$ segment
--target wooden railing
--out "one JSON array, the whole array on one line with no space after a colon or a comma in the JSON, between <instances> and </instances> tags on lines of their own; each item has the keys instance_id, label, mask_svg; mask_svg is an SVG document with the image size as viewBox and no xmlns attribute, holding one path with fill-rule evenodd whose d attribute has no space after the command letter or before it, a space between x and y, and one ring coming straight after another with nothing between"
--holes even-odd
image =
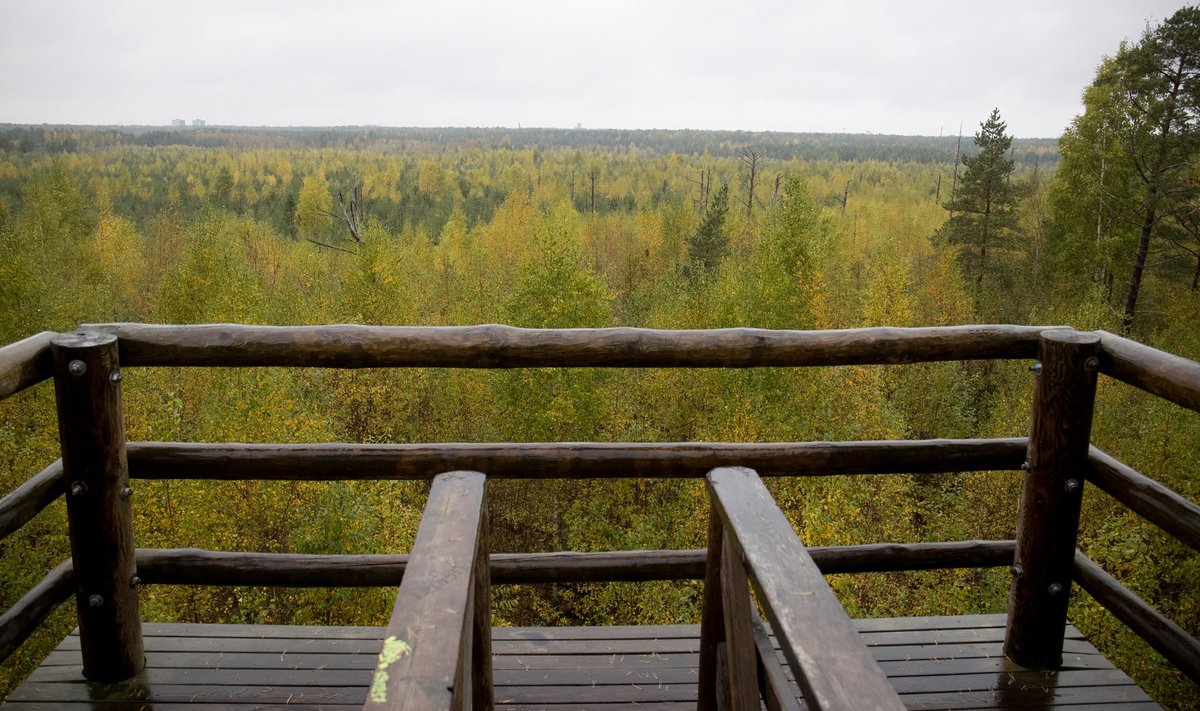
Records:
<instances>
[{"instance_id":1,"label":"wooden railing","mask_svg":"<svg viewBox=\"0 0 1200 711\"><path fill-rule=\"evenodd\" d=\"M1104 373L1190 409L1200 411L1200 364L1105 333L1080 333L1060 327L988 326L802 332L743 329L664 331L633 329L528 330L499 326L456 328L189 326L114 324L82 327L76 334L43 333L0 349L0 399L51 377L55 379L63 457L0 501L0 538L11 534L60 496L66 495L73 555L0 617L0 659L6 657L75 591L86 674L93 680L126 679L142 664L137 584L332 586L397 586L422 555L310 555L135 549L129 520L130 479L432 479L446 471L473 471L497 478L702 477L721 467L747 467L766 477L1025 470L1016 541L967 541L912 544L877 544L803 549L822 573L1009 566L1014 570L1005 650L1019 665L1052 669L1060 663L1066 607L1073 579L1192 679L1200 683L1200 644L1076 551L1080 500L1085 479L1192 548L1200 550L1200 507L1089 445L1096 374ZM952 360L1033 358L1038 374L1030 439L740 444L676 443L651 444L589 443L369 445L264 445L125 442L122 421L120 366L450 367L475 368L575 367L782 367L911 363ZM703 579L713 558L706 550L476 555L472 606L485 597L488 583Z\"/></svg>"}]
</instances>

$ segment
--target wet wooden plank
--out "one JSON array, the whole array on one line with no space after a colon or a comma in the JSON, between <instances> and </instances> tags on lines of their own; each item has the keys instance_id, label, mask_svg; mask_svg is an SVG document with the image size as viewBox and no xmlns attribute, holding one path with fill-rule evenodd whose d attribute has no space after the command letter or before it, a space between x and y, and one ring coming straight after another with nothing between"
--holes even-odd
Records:
<instances>
[{"instance_id":1,"label":"wet wooden plank","mask_svg":"<svg viewBox=\"0 0 1200 711\"><path fill-rule=\"evenodd\" d=\"M203 711L274 706L304 709L361 708L375 665L381 628L344 628L177 625L146 624L148 645L196 643L204 649L189 651L148 651L146 672L137 682L121 685L89 685L82 677L77 638L66 638L3 708L21 711L103 709L107 711ZM698 663L698 625L635 628L495 628L493 667L497 709L563 711L643 711L648 708L675 711L694 708ZM868 648L908 708L1061 708L1094 711L1109 708L1130 708L1141 711L1157 708L1122 672L1114 669L1085 639L1066 640L1080 652L1067 655L1069 667L1052 675L1021 670L1001 656L1001 642L937 643L949 631L1002 629L1004 616L979 616L976 629L969 625L971 615L947 619L947 629L937 630L935 618L856 621L872 628L862 639L930 629L924 644L881 644ZM662 652L663 644L681 646L692 651ZM785 669L786 685L796 694L798 687ZM784 659L774 638L768 640L778 659ZM229 651L229 647L252 647L257 651ZM630 652L609 651L613 648L634 649Z\"/></svg>"}]
</instances>

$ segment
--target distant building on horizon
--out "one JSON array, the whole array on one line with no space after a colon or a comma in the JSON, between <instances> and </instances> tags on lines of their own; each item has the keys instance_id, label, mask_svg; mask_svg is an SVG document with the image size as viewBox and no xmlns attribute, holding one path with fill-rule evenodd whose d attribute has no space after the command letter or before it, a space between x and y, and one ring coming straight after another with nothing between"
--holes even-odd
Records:
<instances>
[{"instance_id":1,"label":"distant building on horizon","mask_svg":"<svg viewBox=\"0 0 1200 711\"><path fill-rule=\"evenodd\" d=\"M206 123L205 120L197 118L192 120L192 128L198 128L205 127Z\"/></svg>"},{"instance_id":2,"label":"distant building on horizon","mask_svg":"<svg viewBox=\"0 0 1200 711\"><path fill-rule=\"evenodd\" d=\"M180 119L172 119L171 124L172 128L182 128L186 126L186 122L184 119Z\"/></svg>"}]
</instances>

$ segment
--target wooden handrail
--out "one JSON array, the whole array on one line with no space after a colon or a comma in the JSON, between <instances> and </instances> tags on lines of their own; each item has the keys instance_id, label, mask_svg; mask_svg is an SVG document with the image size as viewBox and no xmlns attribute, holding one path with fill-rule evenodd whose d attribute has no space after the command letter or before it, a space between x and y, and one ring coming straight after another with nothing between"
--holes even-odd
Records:
<instances>
[{"instance_id":1,"label":"wooden handrail","mask_svg":"<svg viewBox=\"0 0 1200 711\"><path fill-rule=\"evenodd\" d=\"M407 554L301 554L217 551L190 548L184 549L136 549L138 575L144 584L231 585L294 587L367 587L399 585L408 562ZM705 549L584 552L493 553L488 560L492 584L623 582L704 579ZM808 548L811 557L824 574L882 572L960 568L1008 567L1012 562L1015 541L962 541L954 542L896 544L892 543Z\"/></svg>"},{"instance_id":2,"label":"wooden handrail","mask_svg":"<svg viewBox=\"0 0 1200 711\"><path fill-rule=\"evenodd\" d=\"M79 330L101 331L119 336L121 362L128 366L285 366L355 368L408 367L516 368L531 367L760 367L890 364L957 360L1029 358L1035 356L1039 334L1052 327L997 325L909 328L870 328L821 331L795 331L740 328L674 331L631 328L574 329L527 329L495 324L465 327L397 327L346 325L277 327L230 324L190 325L120 324L84 324Z\"/></svg>"},{"instance_id":3,"label":"wooden handrail","mask_svg":"<svg viewBox=\"0 0 1200 711\"><path fill-rule=\"evenodd\" d=\"M1088 479L1118 501L1153 524L1194 549L1200 552L1200 507L1179 494L1137 471L1092 445L1089 455L1092 468Z\"/></svg>"},{"instance_id":4,"label":"wooden handrail","mask_svg":"<svg viewBox=\"0 0 1200 711\"><path fill-rule=\"evenodd\" d=\"M485 478L481 473L454 471L435 477L409 559L409 573L401 583L364 709L410 709L415 711L468 708L490 709L492 705L489 583L487 577L487 542Z\"/></svg>"},{"instance_id":5,"label":"wooden handrail","mask_svg":"<svg viewBox=\"0 0 1200 711\"><path fill-rule=\"evenodd\" d=\"M74 577L72 561L68 559L57 566L10 608L0 615L0 663L8 658L41 624L57 607L70 598L74 590Z\"/></svg>"},{"instance_id":6,"label":"wooden handrail","mask_svg":"<svg viewBox=\"0 0 1200 711\"><path fill-rule=\"evenodd\" d=\"M58 334L49 331L45 331L0 348L0 401L18 392L53 376L53 367L50 352L50 340Z\"/></svg>"},{"instance_id":7,"label":"wooden handrail","mask_svg":"<svg viewBox=\"0 0 1200 711\"><path fill-rule=\"evenodd\" d=\"M1097 331L1101 338L1100 368L1103 373L1187 408L1200 412L1200 363L1144 345L1109 332Z\"/></svg>"},{"instance_id":8,"label":"wooden handrail","mask_svg":"<svg viewBox=\"0 0 1200 711\"><path fill-rule=\"evenodd\" d=\"M903 703L861 639L846 612L758 476L746 468L718 468L707 476L714 522L719 518L725 553L714 557L715 538L710 534L710 559L723 568L745 566L745 575L753 582L774 632L811 709L905 709ZM712 617L706 612L702 613L702 654L706 630L712 630ZM747 702L734 708L759 708L757 691ZM745 619L747 635L751 635L749 610ZM700 699L700 706L710 708L712 699ZM702 661L701 676L712 673ZM705 594L706 605L715 597Z\"/></svg>"},{"instance_id":9,"label":"wooden handrail","mask_svg":"<svg viewBox=\"0 0 1200 711\"><path fill-rule=\"evenodd\" d=\"M0 540L2 540L29 521L64 493L62 460L59 459L22 484L0 500Z\"/></svg>"},{"instance_id":10,"label":"wooden handrail","mask_svg":"<svg viewBox=\"0 0 1200 711\"><path fill-rule=\"evenodd\" d=\"M1200 642L1193 638L1184 630L1157 610L1142 600L1080 551L1076 551L1074 561L1074 578L1092 597L1196 683L1200 685Z\"/></svg>"},{"instance_id":11,"label":"wooden handrail","mask_svg":"<svg viewBox=\"0 0 1200 711\"><path fill-rule=\"evenodd\" d=\"M483 471L492 479L561 478L700 477L717 466L737 465L755 468L765 476L889 473L943 473L984 470L1018 470L1026 458L1026 438L1003 439L925 440L773 443L448 443L416 444L226 444L130 442L127 449L131 477L144 479L287 480L428 479L440 472L457 469Z\"/></svg>"}]
</instances>

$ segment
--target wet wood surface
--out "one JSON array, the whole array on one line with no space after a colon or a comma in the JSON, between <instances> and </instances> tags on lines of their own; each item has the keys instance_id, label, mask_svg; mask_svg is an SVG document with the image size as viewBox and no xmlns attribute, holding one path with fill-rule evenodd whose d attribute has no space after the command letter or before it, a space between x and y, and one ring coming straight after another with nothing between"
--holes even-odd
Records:
<instances>
[{"instance_id":1,"label":"wet wood surface","mask_svg":"<svg viewBox=\"0 0 1200 711\"><path fill-rule=\"evenodd\" d=\"M171 709L181 711L278 706L301 709L349 709L363 706L381 646L383 628L172 624L146 623L147 669L135 680L121 684L87 684L81 675L78 636L69 636L11 696L6 708L14 711ZM908 708L969 708L992 709L1065 706L1080 711L1114 708L1157 709L1126 675L1116 669L1071 626L1066 630L1064 668L1054 673L1025 671L1004 659L1001 650L1005 615L854 620L855 627ZM494 679L497 708L506 711L521 709L627 711L695 709L699 625L673 626L493 628ZM790 676L786 679L793 694L798 690ZM775 640L769 642L784 665ZM810 708L799 698L798 708Z\"/></svg>"}]
</instances>

